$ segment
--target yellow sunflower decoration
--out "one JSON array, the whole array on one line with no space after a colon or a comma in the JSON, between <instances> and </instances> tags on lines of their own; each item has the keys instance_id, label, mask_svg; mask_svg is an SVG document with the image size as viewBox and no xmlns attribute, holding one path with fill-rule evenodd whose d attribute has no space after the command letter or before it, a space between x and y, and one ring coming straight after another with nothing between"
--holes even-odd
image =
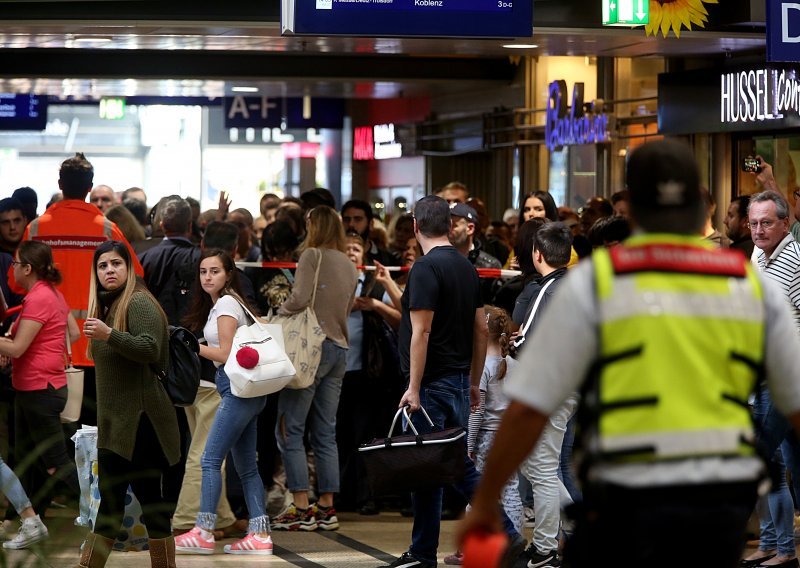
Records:
<instances>
[{"instance_id":1,"label":"yellow sunflower decoration","mask_svg":"<svg viewBox=\"0 0 800 568\"><path fill-rule=\"evenodd\" d=\"M649 22L645 27L646 35L657 35L659 29L665 38L668 34L671 27L676 37L680 38L680 33L682 26L691 31L693 24L699 27L704 28L707 21L708 13L703 4L717 4L719 0L650 0L650 11Z\"/></svg>"}]
</instances>

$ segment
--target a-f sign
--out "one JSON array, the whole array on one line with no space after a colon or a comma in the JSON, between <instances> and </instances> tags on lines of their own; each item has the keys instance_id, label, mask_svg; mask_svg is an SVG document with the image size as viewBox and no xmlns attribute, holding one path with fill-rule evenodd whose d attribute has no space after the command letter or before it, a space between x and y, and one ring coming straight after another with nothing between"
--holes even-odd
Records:
<instances>
[{"instance_id":1,"label":"a-f sign","mask_svg":"<svg viewBox=\"0 0 800 568\"><path fill-rule=\"evenodd\" d=\"M789 11L792 10L800 11L800 4L796 3L782 3L781 8L781 38L783 43L800 43L800 35L796 36L789 36Z\"/></svg>"}]
</instances>

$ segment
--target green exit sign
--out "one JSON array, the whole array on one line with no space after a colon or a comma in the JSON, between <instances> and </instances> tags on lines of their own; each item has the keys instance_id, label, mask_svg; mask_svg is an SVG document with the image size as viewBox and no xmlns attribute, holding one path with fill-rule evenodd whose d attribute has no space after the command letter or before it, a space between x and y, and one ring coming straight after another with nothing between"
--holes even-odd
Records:
<instances>
[{"instance_id":1,"label":"green exit sign","mask_svg":"<svg viewBox=\"0 0 800 568\"><path fill-rule=\"evenodd\" d=\"M125 112L126 102L124 98L103 98L100 100L99 113L100 118L108 120L118 120L124 118Z\"/></svg>"},{"instance_id":2,"label":"green exit sign","mask_svg":"<svg viewBox=\"0 0 800 568\"><path fill-rule=\"evenodd\" d=\"M649 22L649 0L602 0L602 24L608 26L633 26L644 25Z\"/></svg>"}]
</instances>

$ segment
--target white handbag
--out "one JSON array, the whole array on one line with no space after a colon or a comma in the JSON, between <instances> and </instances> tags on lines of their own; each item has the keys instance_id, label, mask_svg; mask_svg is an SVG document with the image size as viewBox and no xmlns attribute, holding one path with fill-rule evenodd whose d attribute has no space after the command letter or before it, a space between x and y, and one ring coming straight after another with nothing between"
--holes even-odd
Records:
<instances>
[{"instance_id":1,"label":"white handbag","mask_svg":"<svg viewBox=\"0 0 800 568\"><path fill-rule=\"evenodd\" d=\"M296 371L284 348L283 333L280 325L262 323L240 302L245 312L254 322L250 325L244 325L237 328L232 344L231 351L224 366L224 370L230 381L232 395L243 398L249 398L267 395L281 390L294 376ZM257 355L257 362L253 352L249 352L246 358L239 351L247 348L253 349ZM240 362L244 362L249 366L244 368ZM253 363L253 368L247 368Z\"/></svg>"}]
</instances>

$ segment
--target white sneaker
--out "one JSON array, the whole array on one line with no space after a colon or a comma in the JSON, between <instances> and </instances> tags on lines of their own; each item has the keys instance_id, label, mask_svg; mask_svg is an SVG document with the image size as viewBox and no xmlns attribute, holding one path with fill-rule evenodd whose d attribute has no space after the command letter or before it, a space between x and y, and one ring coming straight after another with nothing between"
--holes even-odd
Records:
<instances>
[{"instance_id":1,"label":"white sneaker","mask_svg":"<svg viewBox=\"0 0 800 568\"><path fill-rule=\"evenodd\" d=\"M38 515L33 517L23 519L19 533L11 540L3 543L3 548L8 549L24 549L48 537L49 535L48 530Z\"/></svg>"}]
</instances>

